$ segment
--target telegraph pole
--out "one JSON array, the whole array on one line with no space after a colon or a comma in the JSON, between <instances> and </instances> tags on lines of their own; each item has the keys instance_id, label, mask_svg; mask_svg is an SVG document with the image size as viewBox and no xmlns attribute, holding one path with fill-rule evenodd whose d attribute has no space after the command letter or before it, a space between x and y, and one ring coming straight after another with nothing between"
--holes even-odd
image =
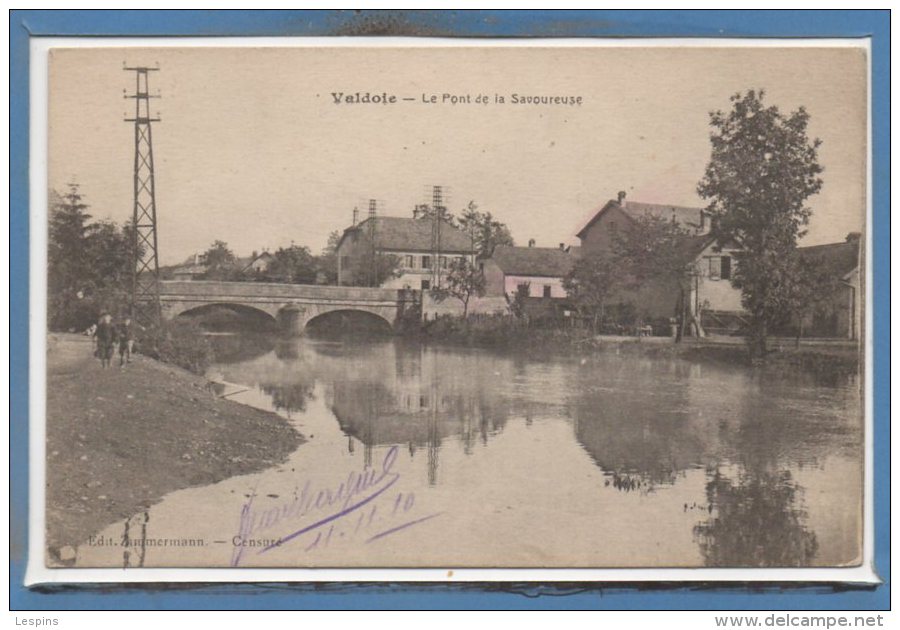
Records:
<instances>
[{"instance_id":1,"label":"telegraph pole","mask_svg":"<svg viewBox=\"0 0 900 630\"><path fill-rule=\"evenodd\" d=\"M441 266L440 259L442 252L442 226L445 209L443 205L443 187L435 184L432 188L432 224L431 245L432 267L432 280L431 287L436 288L440 287L441 277Z\"/></svg>"},{"instance_id":2,"label":"telegraph pole","mask_svg":"<svg viewBox=\"0 0 900 630\"><path fill-rule=\"evenodd\" d=\"M374 287L378 287L377 252L377 247L376 240L377 236L376 229L376 213L377 203L375 199L369 199L368 206L368 225L370 252L369 268L370 270L370 286Z\"/></svg>"},{"instance_id":3,"label":"telegraph pole","mask_svg":"<svg viewBox=\"0 0 900 630\"><path fill-rule=\"evenodd\" d=\"M158 248L154 166L151 123L161 121L158 117L150 117L149 98L159 98L159 95L150 95L148 77L150 72L159 71L158 67L127 67L123 69L135 74L135 92L124 96L135 100L134 118L125 118L126 122L134 122L134 154L132 236L132 253L133 259L131 301L130 308L132 317L142 326L158 326L161 316L159 286Z\"/></svg>"}]
</instances>

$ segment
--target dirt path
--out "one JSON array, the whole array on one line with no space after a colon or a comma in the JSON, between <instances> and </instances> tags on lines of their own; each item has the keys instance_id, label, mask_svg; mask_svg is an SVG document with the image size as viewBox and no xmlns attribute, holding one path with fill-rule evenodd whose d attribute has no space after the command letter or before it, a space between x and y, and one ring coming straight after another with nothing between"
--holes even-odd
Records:
<instances>
[{"instance_id":1,"label":"dirt path","mask_svg":"<svg viewBox=\"0 0 900 630\"><path fill-rule=\"evenodd\" d=\"M279 416L216 397L203 379L178 368L138 356L125 368L102 369L93 355L89 338L62 334L48 337L47 456L47 540L49 565L68 564L74 559L75 547L108 525L143 510L173 490L214 483L232 476L257 471L283 461L304 439Z\"/></svg>"}]
</instances>

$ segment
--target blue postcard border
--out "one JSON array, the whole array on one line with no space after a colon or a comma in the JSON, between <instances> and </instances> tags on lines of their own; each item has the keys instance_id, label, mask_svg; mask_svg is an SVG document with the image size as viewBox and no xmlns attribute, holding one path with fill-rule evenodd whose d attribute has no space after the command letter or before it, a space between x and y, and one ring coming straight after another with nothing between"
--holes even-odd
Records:
<instances>
[{"instance_id":1,"label":"blue postcard border","mask_svg":"<svg viewBox=\"0 0 900 630\"><path fill-rule=\"evenodd\" d=\"M650 11L630 10L425 11L201 10L12 10L10 17L10 610L120 609L600 609L885 610L890 608L890 32L889 10ZM848 585L754 586L750 589L736 585L570 585L566 586L371 584L309 586L224 584L178 588L147 585L26 589L23 585L27 556L28 487L29 245L28 202L29 38L61 36L289 36L392 35L474 37L812 37L872 38L873 305L875 554L876 570L885 582L878 587L858 588Z\"/></svg>"}]
</instances>

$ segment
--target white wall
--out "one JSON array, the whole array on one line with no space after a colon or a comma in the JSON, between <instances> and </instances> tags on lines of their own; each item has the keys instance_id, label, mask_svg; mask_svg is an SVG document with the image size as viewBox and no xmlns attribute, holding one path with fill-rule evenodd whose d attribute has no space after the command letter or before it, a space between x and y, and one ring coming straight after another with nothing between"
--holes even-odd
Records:
<instances>
[{"instance_id":1,"label":"white wall","mask_svg":"<svg viewBox=\"0 0 900 630\"><path fill-rule=\"evenodd\" d=\"M563 298L567 297L567 293L563 287L562 279L557 277L527 276L506 275L505 280L504 289L507 295L515 295L518 285L526 283L530 283L529 297L543 297L544 286L548 284L551 288L551 298Z\"/></svg>"}]
</instances>

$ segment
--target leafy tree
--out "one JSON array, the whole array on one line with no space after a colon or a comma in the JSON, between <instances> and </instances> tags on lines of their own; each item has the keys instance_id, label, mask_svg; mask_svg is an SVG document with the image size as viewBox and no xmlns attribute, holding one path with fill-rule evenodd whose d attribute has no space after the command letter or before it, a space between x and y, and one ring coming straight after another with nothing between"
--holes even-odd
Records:
<instances>
[{"instance_id":1,"label":"leafy tree","mask_svg":"<svg viewBox=\"0 0 900 630\"><path fill-rule=\"evenodd\" d=\"M490 212L484 213L480 212L474 201L470 201L462 213L458 221L459 228L469 235L473 251L480 257L488 257L492 255L496 245L514 245L514 241L507 226L494 218Z\"/></svg>"},{"instance_id":2,"label":"leafy tree","mask_svg":"<svg viewBox=\"0 0 900 630\"><path fill-rule=\"evenodd\" d=\"M800 255L800 250L795 250L785 260L785 270L783 274L785 311L794 320L795 330L795 343L798 348L804 332L804 321L818 310L832 301L837 290L842 285L841 275L836 268L834 262L828 259L813 259Z\"/></svg>"},{"instance_id":3,"label":"leafy tree","mask_svg":"<svg viewBox=\"0 0 900 630\"><path fill-rule=\"evenodd\" d=\"M269 279L280 282L300 284L310 284L315 283L317 270L316 260L310 252L309 248L292 244L289 248L280 248L276 251L265 275Z\"/></svg>"},{"instance_id":4,"label":"leafy tree","mask_svg":"<svg viewBox=\"0 0 900 630\"><path fill-rule=\"evenodd\" d=\"M591 318L593 332L596 333L603 318L605 307L611 297L619 287L621 276L619 265L614 257L610 253L598 252L580 257L574 264L572 269L563 280L563 285L569 297L575 304L581 313Z\"/></svg>"},{"instance_id":5,"label":"leafy tree","mask_svg":"<svg viewBox=\"0 0 900 630\"><path fill-rule=\"evenodd\" d=\"M432 219L435 214L435 210L430 204L418 204L414 206L413 213L413 218L426 219ZM441 206L437 210L443 221L452 226L456 226L456 218L448 211L446 207Z\"/></svg>"},{"instance_id":6,"label":"leafy tree","mask_svg":"<svg viewBox=\"0 0 900 630\"><path fill-rule=\"evenodd\" d=\"M341 238L341 232L335 230L330 233L325 247L316 259L316 265L317 273L322 275L326 284L337 284L337 247Z\"/></svg>"},{"instance_id":7,"label":"leafy tree","mask_svg":"<svg viewBox=\"0 0 900 630\"><path fill-rule=\"evenodd\" d=\"M621 270L621 283L625 288L636 289L652 284L663 287L677 287L677 299L674 309L679 324L675 341L681 341L686 326L688 283L693 269L691 263L695 253L689 248L691 232L676 222L657 215L646 214L637 217L625 228L617 233L612 245L613 256Z\"/></svg>"},{"instance_id":8,"label":"leafy tree","mask_svg":"<svg viewBox=\"0 0 900 630\"><path fill-rule=\"evenodd\" d=\"M345 272L346 284L357 286L379 286L389 279L397 276L400 264L400 258L396 255L379 252L374 246L369 235L364 233L356 244L356 254L348 257L347 264L343 271Z\"/></svg>"},{"instance_id":9,"label":"leafy tree","mask_svg":"<svg viewBox=\"0 0 900 630\"><path fill-rule=\"evenodd\" d=\"M447 268L447 272L440 286L433 287L430 292L435 301L441 302L450 297L458 299L463 305L463 318L467 319L469 303L473 296L483 296L485 292L486 282L482 272L464 257L457 257L450 262Z\"/></svg>"},{"instance_id":10,"label":"leafy tree","mask_svg":"<svg viewBox=\"0 0 900 630\"><path fill-rule=\"evenodd\" d=\"M524 319L527 313L526 308L527 299L530 294L530 282L528 282L517 285L516 290L512 297L506 294L507 305L511 315L518 319Z\"/></svg>"},{"instance_id":11,"label":"leafy tree","mask_svg":"<svg viewBox=\"0 0 900 630\"><path fill-rule=\"evenodd\" d=\"M205 277L212 280L224 280L233 279L238 271L235 267L236 260L235 256L226 243L220 240L215 240L202 256L202 258L207 269Z\"/></svg>"},{"instance_id":12,"label":"leafy tree","mask_svg":"<svg viewBox=\"0 0 900 630\"><path fill-rule=\"evenodd\" d=\"M714 218L714 230L721 240L734 240L741 245L732 279L733 285L742 290L742 302L751 319L751 347L764 356L767 352L767 337L771 326L783 313L790 269L786 261L805 232L811 212L805 201L821 189L822 181L819 176L823 169L818 162L819 139L810 140L807 134L809 115L803 106L789 114L782 114L778 107L764 105L764 91L751 90L731 97L732 109L726 114L720 111L711 112L711 157L697 190L701 197L709 200L708 210Z\"/></svg>"}]
</instances>

